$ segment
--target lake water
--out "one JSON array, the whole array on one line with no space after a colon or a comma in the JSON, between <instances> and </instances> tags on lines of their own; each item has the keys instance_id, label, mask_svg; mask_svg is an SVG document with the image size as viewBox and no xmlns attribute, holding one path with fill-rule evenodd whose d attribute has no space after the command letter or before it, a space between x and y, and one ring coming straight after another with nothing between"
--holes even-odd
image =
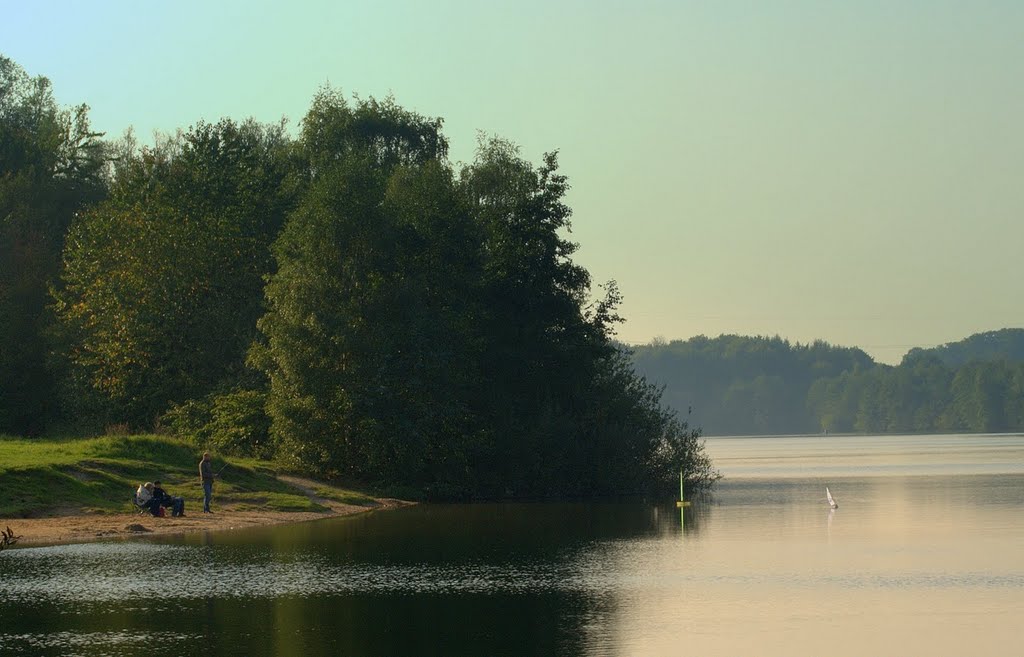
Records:
<instances>
[{"instance_id":1,"label":"lake water","mask_svg":"<svg viewBox=\"0 0 1024 657\"><path fill-rule=\"evenodd\" d=\"M429 505L279 528L181 538L11 550L0 553L0 655L178 656L197 655L680 655L976 656L1020 654L1024 628L1024 435L978 436L709 438L707 448L726 477L711 498L694 501L683 523L673 504L517 504ZM828 484L841 508L830 512L823 494Z\"/></svg>"}]
</instances>

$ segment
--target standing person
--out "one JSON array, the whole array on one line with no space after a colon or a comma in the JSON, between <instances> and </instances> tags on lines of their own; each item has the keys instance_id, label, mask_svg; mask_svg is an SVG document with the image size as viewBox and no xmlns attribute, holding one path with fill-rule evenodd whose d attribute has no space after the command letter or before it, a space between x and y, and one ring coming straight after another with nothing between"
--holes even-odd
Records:
<instances>
[{"instance_id":1,"label":"standing person","mask_svg":"<svg viewBox=\"0 0 1024 657\"><path fill-rule=\"evenodd\" d=\"M209 452L205 452L199 464L199 469L200 477L204 493L204 513L211 513L210 506L214 476L210 454Z\"/></svg>"}]
</instances>

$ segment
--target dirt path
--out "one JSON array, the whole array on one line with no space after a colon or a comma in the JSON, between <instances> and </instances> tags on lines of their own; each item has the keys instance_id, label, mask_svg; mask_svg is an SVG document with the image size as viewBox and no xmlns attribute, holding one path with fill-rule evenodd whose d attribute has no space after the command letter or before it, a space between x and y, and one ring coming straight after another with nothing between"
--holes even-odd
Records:
<instances>
[{"instance_id":1,"label":"dirt path","mask_svg":"<svg viewBox=\"0 0 1024 657\"><path fill-rule=\"evenodd\" d=\"M206 514L186 508L185 517L154 517L148 514L129 513L111 514L80 514L30 519L0 519L0 529L10 529L18 538L16 547L62 543L80 543L115 538L161 535L169 535L216 531L298 522L349 515L374 510L393 508L411 503L387 498L375 499L375 506L360 506L347 504L318 496L314 491L315 482L301 478L281 476L280 479L302 491L314 502L328 510L321 512L295 512L248 510L234 510L229 506L215 509L214 513Z\"/></svg>"}]
</instances>

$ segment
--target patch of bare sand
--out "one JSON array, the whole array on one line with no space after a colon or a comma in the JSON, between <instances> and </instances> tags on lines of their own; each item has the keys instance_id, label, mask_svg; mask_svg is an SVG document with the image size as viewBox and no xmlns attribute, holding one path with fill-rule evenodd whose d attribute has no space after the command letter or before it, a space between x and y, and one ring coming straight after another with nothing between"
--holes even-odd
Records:
<instances>
[{"instance_id":1,"label":"patch of bare sand","mask_svg":"<svg viewBox=\"0 0 1024 657\"><path fill-rule=\"evenodd\" d=\"M170 535L217 531L300 522L350 515L363 512L405 506L412 503L388 498L377 498L372 506L360 506L347 504L317 496L314 491L315 482L295 477L280 477L302 491L314 502L328 509L320 512L304 511L293 512L240 509L230 506L214 506L214 513L207 514L187 508L185 517L154 517L148 514L128 513L115 514L79 513L42 518L22 519L0 519L0 528L9 528L18 537L17 546L24 546L90 542L106 539L161 535Z\"/></svg>"}]
</instances>

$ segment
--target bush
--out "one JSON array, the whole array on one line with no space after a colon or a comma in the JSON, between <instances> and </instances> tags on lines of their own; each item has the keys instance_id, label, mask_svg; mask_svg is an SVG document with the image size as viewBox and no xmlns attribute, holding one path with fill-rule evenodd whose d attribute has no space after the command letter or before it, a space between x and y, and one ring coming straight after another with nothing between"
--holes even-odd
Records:
<instances>
[{"instance_id":1,"label":"bush","mask_svg":"<svg viewBox=\"0 0 1024 657\"><path fill-rule=\"evenodd\" d=\"M266 393L253 390L243 390L212 398L211 421L207 426L210 445L224 453L262 458L269 458L273 452L269 435L270 420L265 411Z\"/></svg>"},{"instance_id":2,"label":"bush","mask_svg":"<svg viewBox=\"0 0 1024 657\"><path fill-rule=\"evenodd\" d=\"M191 440L198 445L205 445L209 440L209 431L208 426L211 421L211 403L206 400L190 400L182 404L174 404L171 409L164 414L160 420L161 425L168 427L173 434L180 438Z\"/></svg>"},{"instance_id":3,"label":"bush","mask_svg":"<svg viewBox=\"0 0 1024 657\"><path fill-rule=\"evenodd\" d=\"M162 419L177 436L193 440L198 445L205 448L212 448L224 454L262 458L270 458L274 451L269 435L270 421L265 411L266 393L254 390L238 390L226 394L212 395L202 400L192 400L173 407Z\"/></svg>"}]
</instances>

